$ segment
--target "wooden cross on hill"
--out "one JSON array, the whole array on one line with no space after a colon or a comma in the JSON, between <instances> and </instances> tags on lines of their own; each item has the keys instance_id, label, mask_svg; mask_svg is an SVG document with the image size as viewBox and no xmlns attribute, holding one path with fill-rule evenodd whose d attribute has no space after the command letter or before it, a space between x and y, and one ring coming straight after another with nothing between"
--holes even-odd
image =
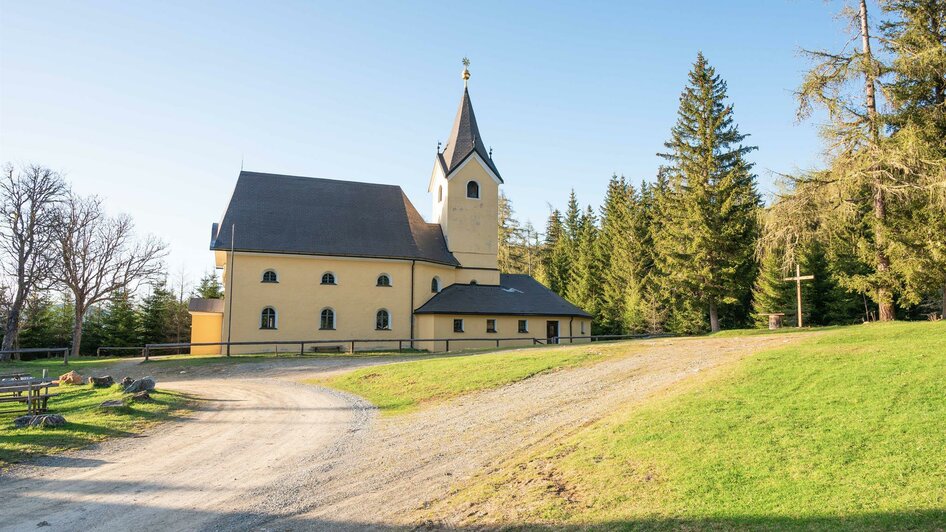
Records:
<instances>
[{"instance_id":1,"label":"wooden cross on hill","mask_svg":"<svg viewBox=\"0 0 946 532\"><path fill-rule=\"evenodd\" d=\"M795 275L794 277L783 278L786 281L796 281L797 313L797 325L800 329L802 326L802 308L801 285L801 281L806 280L813 280L815 276L811 275L802 276L800 273L800 267L796 262Z\"/></svg>"}]
</instances>

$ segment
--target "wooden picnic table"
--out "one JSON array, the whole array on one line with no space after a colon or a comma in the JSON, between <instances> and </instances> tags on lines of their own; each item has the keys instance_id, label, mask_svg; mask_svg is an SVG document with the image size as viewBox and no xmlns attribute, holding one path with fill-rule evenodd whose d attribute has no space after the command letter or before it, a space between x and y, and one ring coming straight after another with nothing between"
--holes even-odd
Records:
<instances>
[{"instance_id":1,"label":"wooden picnic table","mask_svg":"<svg viewBox=\"0 0 946 532\"><path fill-rule=\"evenodd\" d=\"M44 413L47 409L48 399L56 394L50 393L49 388L57 387L59 383L48 379L28 377L30 378L13 379L0 381L0 403L25 403L28 414Z\"/></svg>"}]
</instances>

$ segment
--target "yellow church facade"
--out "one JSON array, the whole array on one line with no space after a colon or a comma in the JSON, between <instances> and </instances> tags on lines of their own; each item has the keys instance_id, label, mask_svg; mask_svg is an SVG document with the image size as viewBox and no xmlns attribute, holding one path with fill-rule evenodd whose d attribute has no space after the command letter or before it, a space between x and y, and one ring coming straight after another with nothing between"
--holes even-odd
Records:
<instances>
[{"instance_id":1,"label":"yellow church facade","mask_svg":"<svg viewBox=\"0 0 946 532\"><path fill-rule=\"evenodd\" d=\"M354 339L358 350L394 349L400 346L439 351L459 349L495 346L494 337L503 345L533 345L533 338L555 342L560 337L590 337L591 315L567 302L527 275L502 275L497 266L499 188L503 182L479 132L466 86L448 142L437 154L428 185L433 214L430 223L423 219L400 188L396 186L241 171L222 221L213 225L211 245L217 267L223 270L225 300L192 299L192 343L257 342L261 345L232 345L230 353L273 351L264 342L328 341L346 350ZM221 353L221 346L193 346L192 353ZM298 350L298 346L284 346L279 350Z\"/></svg>"}]
</instances>

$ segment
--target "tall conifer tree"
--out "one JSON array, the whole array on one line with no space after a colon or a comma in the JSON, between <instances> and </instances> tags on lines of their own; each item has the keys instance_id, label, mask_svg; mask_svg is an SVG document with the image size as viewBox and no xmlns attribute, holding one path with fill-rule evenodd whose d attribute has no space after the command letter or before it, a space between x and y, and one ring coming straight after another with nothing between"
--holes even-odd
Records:
<instances>
[{"instance_id":1,"label":"tall conifer tree","mask_svg":"<svg viewBox=\"0 0 946 532\"><path fill-rule=\"evenodd\" d=\"M712 331L720 330L720 305L745 305L753 281L754 263L752 259L757 229L757 209L761 206L750 164L744 157L756 147L741 144L747 136L740 133L733 119L733 106L726 102L726 84L700 53L689 75L689 83L681 95L677 122L666 145L667 152L659 154L668 161L669 188L660 199L660 230L654 234L661 279L665 291L674 294L676 302L674 327L686 332L702 329L700 314L708 314Z\"/></svg>"},{"instance_id":2,"label":"tall conifer tree","mask_svg":"<svg viewBox=\"0 0 946 532\"><path fill-rule=\"evenodd\" d=\"M579 220L579 227L575 258L570 270L570 277L567 289L567 299L593 315L597 315L600 295L600 258L598 254L596 218L594 211L590 205Z\"/></svg>"}]
</instances>

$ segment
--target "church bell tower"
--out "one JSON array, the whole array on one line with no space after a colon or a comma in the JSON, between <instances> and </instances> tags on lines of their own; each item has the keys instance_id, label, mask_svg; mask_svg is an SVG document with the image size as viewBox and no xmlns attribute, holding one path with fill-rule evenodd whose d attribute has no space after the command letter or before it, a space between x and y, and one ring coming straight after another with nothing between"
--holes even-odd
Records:
<instances>
[{"instance_id":1,"label":"church bell tower","mask_svg":"<svg viewBox=\"0 0 946 532\"><path fill-rule=\"evenodd\" d=\"M441 225L449 249L463 267L486 270L497 270L498 236L498 210L499 188L503 181L483 141L478 128L468 90L469 70L469 61L464 57L462 77L464 81L464 90L457 114L448 140L442 150L438 147L433 170L428 189L432 196L433 208L433 222Z\"/></svg>"}]
</instances>

